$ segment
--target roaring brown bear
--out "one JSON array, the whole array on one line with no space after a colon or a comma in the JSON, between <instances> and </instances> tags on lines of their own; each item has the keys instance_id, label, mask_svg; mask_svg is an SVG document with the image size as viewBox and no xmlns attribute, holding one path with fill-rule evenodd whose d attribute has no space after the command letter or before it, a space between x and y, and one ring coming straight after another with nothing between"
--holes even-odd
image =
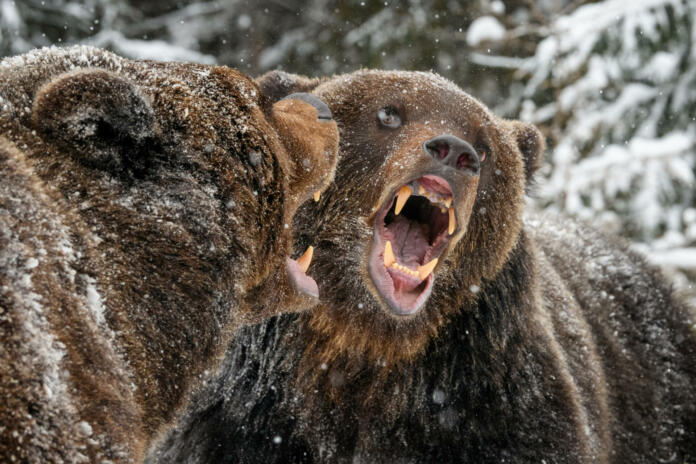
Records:
<instances>
[{"instance_id":1,"label":"roaring brown bear","mask_svg":"<svg viewBox=\"0 0 696 464\"><path fill-rule=\"evenodd\" d=\"M277 72L260 78L260 85L277 98L298 89L311 92L328 103L342 134L336 179L318 204L304 206L295 218L298 249L313 241L319 245L313 264L323 302L310 313L283 315L243 331L231 344L220 376L212 376L193 401L185 418L151 455L162 462L269 463L329 462L364 463L617 463L696 462L696 331L693 316L656 271L623 244L565 220L525 213L525 190L543 152L543 139L533 126L501 119L449 81L430 73L363 71L317 82Z\"/></svg>"},{"instance_id":2,"label":"roaring brown bear","mask_svg":"<svg viewBox=\"0 0 696 464\"><path fill-rule=\"evenodd\" d=\"M0 62L0 399L0 461L10 463L140 462L149 443L174 416L194 384L219 360L231 332L242 323L258 322L281 311L305 310L318 302L316 283L305 274L311 256L290 260L293 215L301 203L322 191L334 177L339 132L325 104L311 95L297 94L273 104L250 78L228 68L192 64L131 61L91 47L36 51Z\"/></svg>"}]
</instances>

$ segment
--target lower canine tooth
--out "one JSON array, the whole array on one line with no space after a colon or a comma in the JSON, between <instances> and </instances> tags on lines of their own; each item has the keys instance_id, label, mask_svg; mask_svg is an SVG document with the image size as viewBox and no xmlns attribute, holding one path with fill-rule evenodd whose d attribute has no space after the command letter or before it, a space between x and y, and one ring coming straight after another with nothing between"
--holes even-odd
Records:
<instances>
[{"instance_id":1,"label":"lower canine tooth","mask_svg":"<svg viewBox=\"0 0 696 464\"><path fill-rule=\"evenodd\" d=\"M315 202L318 202L320 198L321 192L319 191L317 191L313 194L313 198Z\"/></svg>"},{"instance_id":2,"label":"lower canine tooth","mask_svg":"<svg viewBox=\"0 0 696 464\"><path fill-rule=\"evenodd\" d=\"M392 248L390 241L387 241L385 245L384 254L384 265L385 267L389 267L393 265L396 261Z\"/></svg>"},{"instance_id":3,"label":"lower canine tooth","mask_svg":"<svg viewBox=\"0 0 696 464\"><path fill-rule=\"evenodd\" d=\"M428 277L428 275L432 272L438 261L438 258L435 258L428 263L422 266L418 266L418 274L421 280L423 280Z\"/></svg>"},{"instance_id":4,"label":"lower canine tooth","mask_svg":"<svg viewBox=\"0 0 696 464\"><path fill-rule=\"evenodd\" d=\"M454 208L450 208L449 211L449 218L448 235L452 235L456 227L456 221L455 217Z\"/></svg>"},{"instance_id":5,"label":"lower canine tooth","mask_svg":"<svg viewBox=\"0 0 696 464\"><path fill-rule=\"evenodd\" d=\"M297 261L298 264L303 272L306 273L310 265L313 255L313 247L309 246L305 252Z\"/></svg>"}]
</instances>

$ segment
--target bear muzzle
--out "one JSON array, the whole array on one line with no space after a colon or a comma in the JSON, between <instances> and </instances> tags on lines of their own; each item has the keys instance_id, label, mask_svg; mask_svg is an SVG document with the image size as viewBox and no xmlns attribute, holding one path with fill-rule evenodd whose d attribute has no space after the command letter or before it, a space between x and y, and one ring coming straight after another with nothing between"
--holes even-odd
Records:
<instances>
[{"instance_id":1,"label":"bear muzzle","mask_svg":"<svg viewBox=\"0 0 696 464\"><path fill-rule=\"evenodd\" d=\"M458 225L457 217L469 217L471 190L475 190L478 176L469 176L468 188L456 188L444 177L431 172L409 181L400 186L377 211L374 218L373 240L368 259L369 274L379 295L396 315L405 316L417 313L429 297L435 277L434 273L445 252L462 236L466 226L465 221ZM457 199L456 190L464 192ZM462 210L458 215L457 208Z\"/></svg>"}]
</instances>

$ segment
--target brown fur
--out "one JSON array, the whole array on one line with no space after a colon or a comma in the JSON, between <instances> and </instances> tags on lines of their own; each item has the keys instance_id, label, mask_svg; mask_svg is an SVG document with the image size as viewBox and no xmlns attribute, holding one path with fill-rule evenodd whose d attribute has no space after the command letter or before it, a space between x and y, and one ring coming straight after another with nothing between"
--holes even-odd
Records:
<instances>
[{"instance_id":1,"label":"brown fur","mask_svg":"<svg viewBox=\"0 0 696 464\"><path fill-rule=\"evenodd\" d=\"M371 236L371 216L396 187L428 170L432 161L420 148L424 141L444 133L458 135L474 144L484 140L493 151L478 182L470 186L454 184L458 214L457 223L467 225L452 241L445 261L438 264L436 272L441 274L428 304L414 317L398 321L385 310L347 310L344 305L327 304L308 315L308 324L316 335L306 358L328 363L347 352L391 365L418 356L425 345L448 319L449 313L475 297L469 289L496 275L504 264L520 230L525 182L523 156L535 167L544 142L536 129L518 122L504 121L491 113L480 103L445 81L435 81L436 85L424 85L425 75L414 78L412 74L361 72L330 80L314 90L340 117L344 153L374 153L375 157L343 156L335 185L327 191L326 202L320 202L318 214L324 218L314 237L320 242L349 244L348 240L337 240L332 234L363 232ZM372 286L364 262L369 238L365 237L357 248L348 253L356 261L349 271L336 269L335 250L327 247L317 251L316 264L320 274L336 278L336 272L356 273L367 286ZM410 121L400 130L396 141L374 122L375 115L353 98L357 92L361 102L371 102L371 109L398 101L404 112L413 112ZM357 294L369 306L375 306L357 279L326 282L326 301L340 301L354 282L359 286L347 292L353 299ZM341 202L340 210L351 222L334 219L330 201L335 198ZM349 232L355 217L366 225ZM453 275L447 269L467 269L459 275ZM534 140L523 147L518 145L518 135L521 140ZM461 288L461 292L453 293L441 290L454 287ZM358 304L353 300L347 303L351 308ZM407 347L399 342L405 339L409 340ZM361 181L356 183L356 173L360 173ZM521 153L522 147L531 149Z\"/></svg>"},{"instance_id":2,"label":"brown fur","mask_svg":"<svg viewBox=\"0 0 696 464\"><path fill-rule=\"evenodd\" d=\"M321 81L311 92L327 102L341 129L340 159L335 180L318 204L306 204L295 217L298 250L311 242L319 245L313 265L322 293L322 304L310 313L280 316L240 332L230 345L220 374L210 379L170 437L152 454L162 462L219 462L223 463L318 462L616 463L693 462L696 457L696 329L693 316L656 269L622 243L564 219L524 212L524 193L543 152L543 141L534 126L500 119L453 84L433 74L366 70ZM474 146L487 145L490 151L479 176L457 177L450 172L461 229L434 272L436 278L431 296L417 314L396 317L371 283L367 268L375 209L404 182L430 172L441 172L420 146L440 133L456 135ZM387 106L396 108L405 124L396 130L379 126L378 111ZM285 73L282 80L263 77L261 86L283 81L283 91L294 91ZM298 79L306 91L307 79Z\"/></svg>"},{"instance_id":3,"label":"brown fur","mask_svg":"<svg viewBox=\"0 0 696 464\"><path fill-rule=\"evenodd\" d=\"M169 423L199 377L215 366L221 348L239 323L257 322L283 311L301 311L317 303L317 299L298 290L285 268L290 249L292 217L297 207L332 180L339 136L334 121L318 121L315 107L299 100L270 101L248 77L228 68L185 64L129 61L99 49L79 47L37 51L0 62L0 351L0 462L139 462L150 441Z\"/></svg>"}]
</instances>

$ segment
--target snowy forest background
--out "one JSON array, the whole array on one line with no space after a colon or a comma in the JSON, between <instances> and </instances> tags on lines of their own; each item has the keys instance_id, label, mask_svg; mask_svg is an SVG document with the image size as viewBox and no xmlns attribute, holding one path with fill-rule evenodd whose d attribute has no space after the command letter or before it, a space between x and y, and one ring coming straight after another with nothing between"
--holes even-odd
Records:
<instances>
[{"instance_id":1,"label":"snowy forest background","mask_svg":"<svg viewBox=\"0 0 696 464\"><path fill-rule=\"evenodd\" d=\"M225 64L255 76L274 68L315 76L351 71L361 67L434 71L450 79L503 115L536 123L547 137L549 148L533 202L539 207L562 211L629 239L674 278L676 284L696 304L696 24L696 0L517 0L507 1L401 0L230 0L187 2L178 0L0 0L0 57L22 53L36 47L84 43L110 49L126 57Z\"/></svg>"}]
</instances>

